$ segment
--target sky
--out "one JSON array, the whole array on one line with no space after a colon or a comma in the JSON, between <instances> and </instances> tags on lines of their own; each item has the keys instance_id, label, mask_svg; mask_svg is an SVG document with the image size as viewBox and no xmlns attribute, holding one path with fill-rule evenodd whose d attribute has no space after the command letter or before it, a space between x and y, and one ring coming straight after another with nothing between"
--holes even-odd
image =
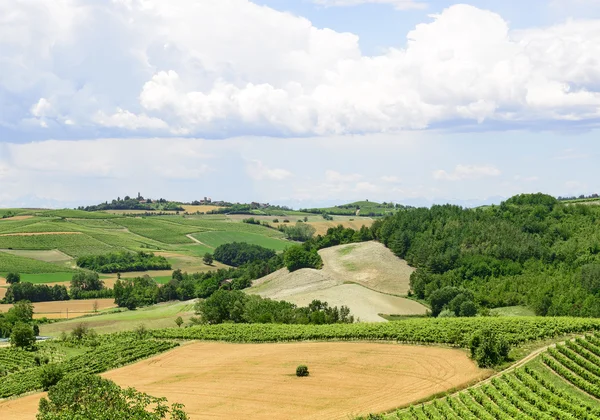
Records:
<instances>
[{"instance_id":1,"label":"sky","mask_svg":"<svg viewBox=\"0 0 600 420\"><path fill-rule=\"evenodd\" d=\"M465 3L441 0L57 0L0 0L0 207L70 207L93 204L126 195L189 201L205 197L236 202L260 201L306 208L366 199L416 205L450 202L468 206L498 202L517 193L536 192L567 196L600 192L600 128L600 0L475 0Z\"/></svg>"}]
</instances>

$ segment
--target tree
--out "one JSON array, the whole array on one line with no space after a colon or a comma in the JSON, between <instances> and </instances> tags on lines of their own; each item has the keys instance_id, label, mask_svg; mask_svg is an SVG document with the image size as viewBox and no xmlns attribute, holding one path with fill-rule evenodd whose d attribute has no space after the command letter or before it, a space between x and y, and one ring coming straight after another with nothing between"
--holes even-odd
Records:
<instances>
[{"instance_id":1,"label":"tree","mask_svg":"<svg viewBox=\"0 0 600 420\"><path fill-rule=\"evenodd\" d=\"M213 263L213 256L209 253L205 253L203 260L204 264L208 265L212 265Z\"/></svg>"},{"instance_id":2,"label":"tree","mask_svg":"<svg viewBox=\"0 0 600 420\"><path fill-rule=\"evenodd\" d=\"M52 386L56 385L60 381L64 375L62 368L56 364L46 364L42 369L40 375L40 380L42 384L43 390L46 391Z\"/></svg>"},{"instance_id":3,"label":"tree","mask_svg":"<svg viewBox=\"0 0 600 420\"><path fill-rule=\"evenodd\" d=\"M13 323L21 322L26 324L30 324L33 318L34 308L30 301L22 300L22 301L16 302L11 309L10 308L7 314L7 318Z\"/></svg>"},{"instance_id":4,"label":"tree","mask_svg":"<svg viewBox=\"0 0 600 420\"><path fill-rule=\"evenodd\" d=\"M490 329L484 329L475 333L471 338L469 345L471 353L471 357L476 360L479 366L485 368L495 366L507 360L510 349L508 342Z\"/></svg>"},{"instance_id":5,"label":"tree","mask_svg":"<svg viewBox=\"0 0 600 420\"><path fill-rule=\"evenodd\" d=\"M188 420L187 414L183 411L184 406L178 403L166 406L167 398L158 398L139 392L132 388L123 390L112 381L87 373L77 373L65 376L54 386L49 389L48 397L40 400L37 420L66 420L79 419L110 420L119 419L142 420L157 420L161 419L180 420Z\"/></svg>"},{"instance_id":6,"label":"tree","mask_svg":"<svg viewBox=\"0 0 600 420\"><path fill-rule=\"evenodd\" d=\"M19 273L11 272L7 274L6 279L6 283L11 284L19 283L21 279L20 280L20 275Z\"/></svg>"},{"instance_id":7,"label":"tree","mask_svg":"<svg viewBox=\"0 0 600 420\"><path fill-rule=\"evenodd\" d=\"M100 290L104 287L104 283L99 277L98 273L89 271L87 272L79 271L73 275L70 286L71 286L71 290L75 289L84 290L82 291Z\"/></svg>"},{"instance_id":8,"label":"tree","mask_svg":"<svg viewBox=\"0 0 600 420\"><path fill-rule=\"evenodd\" d=\"M322 259L316 250L307 250L303 247L299 245L295 245L288 248L284 253L284 263L290 272L303 268L322 268Z\"/></svg>"},{"instance_id":9,"label":"tree","mask_svg":"<svg viewBox=\"0 0 600 420\"><path fill-rule=\"evenodd\" d=\"M19 322L13 327L10 339L12 346L23 348L29 348L34 345L36 340L33 329L30 325L20 322Z\"/></svg>"},{"instance_id":10,"label":"tree","mask_svg":"<svg viewBox=\"0 0 600 420\"><path fill-rule=\"evenodd\" d=\"M178 316L175 320L176 325L179 327L181 327L181 326L184 322L181 316Z\"/></svg>"}]
</instances>

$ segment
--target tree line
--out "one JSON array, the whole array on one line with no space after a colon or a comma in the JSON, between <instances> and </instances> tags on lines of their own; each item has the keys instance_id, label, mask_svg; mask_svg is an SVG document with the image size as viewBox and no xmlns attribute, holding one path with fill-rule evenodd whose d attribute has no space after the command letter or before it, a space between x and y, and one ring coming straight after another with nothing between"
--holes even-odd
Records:
<instances>
[{"instance_id":1,"label":"tree line","mask_svg":"<svg viewBox=\"0 0 600 420\"><path fill-rule=\"evenodd\" d=\"M249 295L237 290L227 290L221 289L212 294L209 298L196 302L195 309L198 318L192 318L192 322L196 324L218 324L227 322L240 323L264 323L291 324L316 324L353 323L354 319L347 306L336 307L330 307L328 303L317 300L313 300L307 307L298 307L294 304L284 301L277 301L254 295Z\"/></svg>"},{"instance_id":2,"label":"tree line","mask_svg":"<svg viewBox=\"0 0 600 420\"><path fill-rule=\"evenodd\" d=\"M157 270L171 270L171 265L165 257L142 251L135 253L124 251L119 251L101 255L90 255L77 258L77 265L82 268L102 273L116 273L136 271Z\"/></svg>"}]
</instances>

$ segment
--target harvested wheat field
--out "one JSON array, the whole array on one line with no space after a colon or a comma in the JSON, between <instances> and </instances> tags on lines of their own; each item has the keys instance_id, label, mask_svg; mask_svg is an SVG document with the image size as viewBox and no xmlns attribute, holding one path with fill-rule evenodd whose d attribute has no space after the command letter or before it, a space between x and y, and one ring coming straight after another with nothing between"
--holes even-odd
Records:
<instances>
[{"instance_id":1,"label":"harvested wheat field","mask_svg":"<svg viewBox=\"0 0 600 420\"><path fill-rule=\"evenodd\" d=\"M107 299L83 300L53 301L55 302L41 302L33 303L34 307L34 318L38 318L45 317L54 319L79 317L94 312L94 304L96 301L98 305L97 309L99 310L116 307L117 306L112 298ZM7 312L13 305L11 304L0 304L0 312Z\"/></svg>"},{"instance_id":2,"label":"harvested wheat field","mask_svg":"<svg viewBox=\"0 0 600 420\"><path fill-rule=\"evenodd\" d=\"M0 287L0 299L3 299L5 297L7 290L5 287Z\"/></svg>"},{"instance_id":3,"label":"harvested wheat field","mask_svg":"<svg viewBox=\"0 0 600 420\"><path fill-rule=\"evenodd\" d=\"M183 402L191 419L345 419L358 415L389 410L451 388L463 386L489 375L489 371L480 370L462 350L420 346L408 346L385 343L298 343L272 344L240 344L203 342L186 345L169 352L101 375L124 387L130 386L154 396L166 396L170 402ZM0 403L0 417L5 420L32 418L41 394ZM310 376L302 379L295 376L296 366L302 363L309 367Z\"/></svg>"},{"instance_id":4,"label":"harvested wheat field","mask_svg":"<svg viewBox=\"0 0 600 420\"><path fill-rule=\"evenodd\" d=\"M330 221L308 222L311 225L316 228L316 234L325 235L328 229L341 225L347 228L351 228L356 230L360 229L363 225L369 227L373 224L374 220L369 218L357 218L352 220L336 220Z\"/></svg>"}]
</instances>

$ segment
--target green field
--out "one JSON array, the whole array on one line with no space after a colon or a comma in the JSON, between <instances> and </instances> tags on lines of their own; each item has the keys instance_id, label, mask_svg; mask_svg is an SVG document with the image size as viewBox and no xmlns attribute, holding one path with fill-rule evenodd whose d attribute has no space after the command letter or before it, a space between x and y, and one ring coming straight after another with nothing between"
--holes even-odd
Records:
<instances>
[{"instance_id":1,"label":"green field","mask_svg":"<svg viewBox=\"0 0 600 420\"><path fill-rule=\"evenodd\" d=\"M0 273L14 272L31 274L52 273L62 273L72 271L63 265L45 262L19 256L9 254L4 252L0 252Z\"/></svg>"},{"instance_id":2,"label":"green field","mask_svg":"<svg viewBox=\"0 0 600 420\"><path fill-rule=\"evenodd\" d=\"M491 309L490 311L493 315L502 316L535 316L535 312L531 309L527 307L523 306L512 306L510 307L503 307Z\"/></svg>"},{"instance_id":3,"label":"green field","mask_svg":"<svg viewBox=\"0 0 600 420\"><path fill-rule=\"evenodd\" d=\"M54 283L70 281L73 277L73 273L64 272L66 273L53 273L31 274L21 274L21 282L28 282L36 284Z\"/></svg>"},{"instance_id":4,"label":"green field","mask_svg":"<svg viewBox=\"0 0 600 420\"><path fill-rule=\"evenodd\" d=\"M187 322L194 313L194 301L187 302L169 302L157 304L152 306L130 311L124 309L120 312L114 313L109 313L79 318L40 326L40 335L57 336L64 331L68 332L81 323L85 324L99 333L108 333L133 330L141 324L150 329L168 328L175 326L174 320L180 315Z\"/></svg>"},{"instance_id":5,"label":"green field","mask_svg":"<svg viewBox=\"0 0 600 420\"><path fill-rule=\"evenodd\" d=\"M202 264L202 257L224 243L237 242L246 242L263 246L278 251L284 250L291 243L283 239L283 234L276 229L241 222L244 217L220 215L176 215L140 217L114 215L103 212L68 210L15 210L16 213L32 216L25 219L0 219L0 274L13 271L25 274L72 273L73 259L85 255L97 255L122 250L154 252L164 252L173 266L189 272L215 269ZM35 283L44 282L44 276L32 278ZM48 276L48 283L59 281L58 277Z\"/></svg>"},{"instance_id":6,"label":"green field","mask_svg":"<svg viewBox=\"0 0 600 420\"><path fill-rule=\"evenodd\" d=\"M239 242L244 242L258 245L278 251L281 251L290 246L292 242L287 241L270 237L266 237L255 233L218 231L214 232L206 232L194 234L192 236L210 247L215 248L226 243Z\"/></svg>"}]
</instances>

